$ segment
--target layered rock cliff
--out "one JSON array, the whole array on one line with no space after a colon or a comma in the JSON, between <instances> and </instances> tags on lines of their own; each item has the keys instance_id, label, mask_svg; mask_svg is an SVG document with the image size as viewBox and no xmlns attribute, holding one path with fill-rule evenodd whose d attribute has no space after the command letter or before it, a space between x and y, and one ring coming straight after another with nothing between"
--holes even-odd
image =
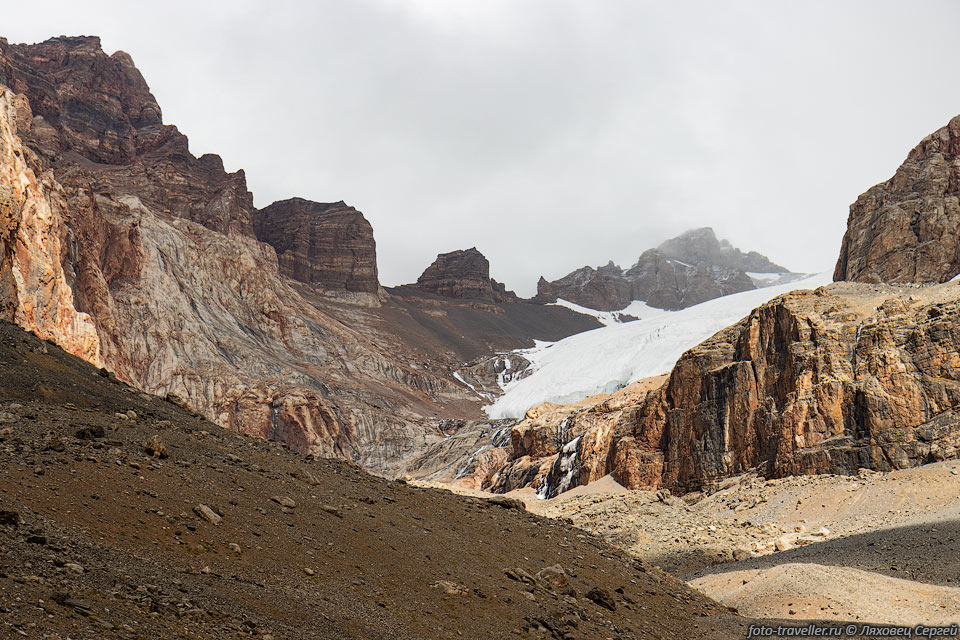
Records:
<instances>
[{"instance_id":1,"label":"layered rock cliff","mask_svg":"<svg viewBox=\"0 0 960 640\"><path fill-rule=\"evenodd\" d=\"M680 493L712 488L720 479L755 469L767 477L814 473L854 473L861 468L885 471L960 456L960 324L960 284L950 283L924 289L845 284L784 295L754 310L748 317L685 353L664 383L649 393L624 393L547 412L537 407L514 430L511 461L484 482L500 491L531 484L549 496L559 489L559 470L565 469L567 488L595 480L609 473L625 487L667 488Z\"/></svg>"},{"instance_id":2,"label":"layered rock cliff","mask_svg":"<svg viewBox=\"0 0 960 640\"><path fill-rule=\"evenodd\" d=\"M0 83L25 96L35 117L26 140L51 167L69 163L124 184L125 190L136 191L143 202L160 213L185 218L215 231L253 236L252 218L254 209L243 171L227 174L219 157L211 154L196 158L190 153L187 138L171 125L163 125L161 110L130 56L122 51L106 56L97 37L60 37L35 45L12 45L0 40ZM87 176L76 175L73 186L75 190L91 191Z\"/></svg>"},{"instance_id":3,"label":"layered rock cliff","mask_svg":"<svg viewBox=\"0 0 960 640\"><path fill-rule=\"evenodd\" d=\"M743 253L724 240L718 240L710 227L690 231L666 241L656 248L645 251L630 269L624 270L612 262L600 268L583 267L551 283L540 277L536 301L554 302L559 298L590 308L607 311L622 309L637 299L654 307L673 310L684 308L724 295L755 289L757 285L746 272L771 273L790 273L756 252Z\"/></svg>"},{"instance_id":4,"label":"layered rock cliff","mask_svg":"<svg viewBox=\"0 0 960 640\"><path fill-rule=\"evenodd\" d=\"M507 291L504 285L490 278L489 271L489 260L475 248L465 249L437 255L436 259L419 277L415 286L424 291L455 299L474 299L494 302L517 301L517 296L511 291Z\"/></svg>"},{"instance_id":5,"label":"layered rock cliff","mask_svg":"<svg viewBox=\"0 0 960 640\"><path fill-rule=\"evenodd\" d=\"M26 92L23 100L8 95L4 114L8 207L16 219L4 227L4 304L18 323L113 371L120 378L154 394L173 394L225 427L287 442L303 451L352 458L383 474L397 470L406 449L430 436L414 407L428 406L440 398L464 399L470 397L442 374L415 369L404 353L361 333L302 297L280 274L275 250L253 238L253 206L242 172L226 174L217 156L192 157L185 137L159 121L159 109L125 54L105 55L94 38L60 38L39 45L2 47L4 79ZM24 111L35 101L42 106L32 119Z\"/></svg>"},{"instance_id":6,"label":"layered rock cliff","mask_svg":"<svg viewBox=\"0 0 960 640\"><path fill-rule=\"evenodd\" d=\"M943 283L960 273L960 116L956 116L949 124L923 139L908 155L893 177L862 194L850 207L847 226L834 274L834 280L899 283Z\"/></svg>"},{"instance_id":7,"label":"layered rock cliff","mask_svg":"<svg viewBox=\"0 0 960 640\"><path fill-rule=\"evenodd\" d=\"M286 442L304 452L352 459L377 473L398 474L412 455L445 437L436 416L479 417L479 397L451 376L457 366L490 350L519 348L536 338L553 340L596 325L594 320L565 310L525 304L489 312L445 298L430 301L400 297L381 305L358 304L327 293L368 295L378 290L373 235L361 214L341 203L326 206L293 199L256 216L243 172L226 173L218 155L192 156L185 136L162 122L161 111L128 54L104 54L96 38L56 38L38 45L11 45L0 39L0 82L5 83L0 100L0 314L145 391L172 396L227 428ZM282 250L255 238L255 219L260 232Z\"/></svg>"},{"instance_id":8,"label":"layered rock cliff","mask_svg":"<svg viewBox=\"0 0 960 640\"><path fill-rule=\"evenodd\" d=\"M254 228L258 239L271 245L277 252L281 273L290 278L328 290L364 293L377 293L379 289L375 244L372 227L362 213L342 202L332 203L318 203L298 198L276 202L256 212L254 219Z\"/></svg>"},{"instance_id":9,"label":"layered rock cliff","mask_svg":"<svg viewBox=\"0 0 960 640\"><path fill-rule=\"evenodd\" d=\"M98 164L124 164L158 147L175 135L175 128L163 125L160 108L129 55L120 50L109 57L102 51L98 37L59 37L34 45L9 45L5 39L0 39L0 83L28 98L34 115L43 118L45 131L38 133L42 136L52 135L51 146L53 151L74 151Z\"/></svg>"}]
</instances>

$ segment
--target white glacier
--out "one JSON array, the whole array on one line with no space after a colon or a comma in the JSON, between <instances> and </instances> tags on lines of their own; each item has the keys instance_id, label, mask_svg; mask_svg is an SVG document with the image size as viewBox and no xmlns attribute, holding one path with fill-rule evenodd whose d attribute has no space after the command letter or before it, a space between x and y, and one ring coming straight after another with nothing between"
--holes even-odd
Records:
<instances>
[{"instance_id":1,"label":"white glacier","mask_svg":"<svg viewBox=\"0 0 960 640\"><path fill-rule=\"evenodd\" d=\"M753 282L758 287L778 286L796 282L806 278L814 274L793 273L789 272L775 273L764 273L746 272L746 274Z\"/></svg>"},{"instance_id":2,"label":"white glacier","mask_svg":"<svg viewBox=\"0 0 960 640\"><path fill-rule=\"evenodd\" d=\"M600 311L579 305L561 298L558 298L556 302L550 304L564 307L581 314L591 316L597 319L602 325L607 326L615 325L624 322L623 315L627 315L637 318L647 318L653 315L658 315L664 313L664 310L648 306L645 302L639 301L635 301L623 309L615 311Z\"/></svg>"},{"instance_id":3,"label":"white glacier","mask_svg":"<svg viewBox=\"0 0 960 640\"><path fill-rule=\"evenodd\" d=\"M755 308L783 293L798 289L812 289L831 282L831 273L825 272L812 275L797 281L721 297L675 312L652 310L641 303L649 311L624 309L623 312L641 316L640 320L607 326L571 336L555 343L537 343L536 347L521 352L531 363L531 375L505 384L505 394L484 409L490 418L520 418L532 406L548 401L561 403L576 401L595 393L612 392L634 381L669 371L684 352L724 328L740 320Z\"/></svg>"}]
</instances>

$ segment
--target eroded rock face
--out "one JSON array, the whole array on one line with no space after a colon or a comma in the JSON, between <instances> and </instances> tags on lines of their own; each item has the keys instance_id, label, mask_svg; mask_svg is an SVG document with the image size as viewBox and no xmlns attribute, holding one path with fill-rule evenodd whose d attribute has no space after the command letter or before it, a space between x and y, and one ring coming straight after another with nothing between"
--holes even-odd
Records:
<instances>
[{"instance_id":1,"label":"eroded rock face","mask_svg":"<svg viewBox=\"0 0 960 640\"><path fill-rule=\"evenodd\" d=\"M611 261L606 265L595 269L588 266L583 267L554 282L548 282L542 276L538 282L536 300L550 304L560 298L588 308L600 310L618 310L628 306L633 299L632 284L624 277L623 270Z\"/></svg>"},{"instance_id":2,"label":"eroded rock face","mask_svg":"<svg viewBox=\"0 0 960 640\"><path fill-rule=\"evenodd\" d=\"M34 114L29 143L49 166L64 164L63 153L78 154L77 164L88 174L109 175L112 182L124 182L124 190L135 191L143 202L159 213L185 218L215 231L253 236L252 218L254 209L243 171L227 174L219 157L210 153L196 159L189 151L187 138L171 125L163 125L161 110L129 55L121 51L109 56L102 51L97 37L60 37L36 45L12 45L0 40L0 82L26 97ZM81 183L85 176L77 176L76 181Z\"/></svg>"},{"instance_id":3,"label":"eroded rock face","mask_svg":"<svg viewBox=\"0 0 960 640\"><path fill-rule=\"evenodd\" d=\"M441 411L455 417L479 417L479 397L452 377L452 370L483 352L521 347L528 337L553 340L596 325L591 318L540 305L494 305L423 296L412 300L384 296L384 305L360 304L325 294L328 286L365 296L376 287L374 247L368 224L358 212L338 203L321 212L318 234L307 224L292 254L279 261L274 247L254 238L254 208L242 172L226 174L218 155L190 155L186 138L161 120L153 98L126 54L105 55L92 38L59 38L37 45L10 45L0 39L0 74L25 92L0 91L0 314L143 390L174 397L225 427L290 444L301 452L348 458L381 475L399 475L409 460L446 437L436 426ZM287 276L310 259L309 287ZM504 290L491 280L488 284L495 297ZM277 218L296 227L297 215ZM32 112L32 99L43 107Z\"/></svg>"},{"instance_id":4,"label":"eroded rock face","mask_svg":"<svg viewBox=\"0 0 960 640\"><path fill-rule=\"evenodd\" d=\"M711 228L701 228L666 241L657 248L645 251L630 269L624 270L612 262L596 269L583 267L552 283L540 278L536 300L542 302L554 302L559 298L593 309L609 311L622 309L635 300L645 301L649 306L673 310L685 308L714 298L758 288L746 272L771 273L790 273L756 252L743 253L724 240L718 240Z\"/></svg>"},{"instance_id":5,"label":"eroded rock face","mask_svg":"<svg viewBox=\"0 0 960 640\"><path fill-rule=\"evenodd\" d=\"M75 307L68 276L57 258L68 249L64 244L68 233L62 215L67 207L63 192L49 171L45 171L34 153L22 145L18 133L27 134L31 120L28 101L0 85L0 317L13 321L42 338L55 341L86 360L98 365L102 362L100 340L92 318Z\"/></svg>"},{"instance_id":6,"label":"eroded rock face","mask_svg":"<svg viewBox=\"0 0 960 640\"><path fill-rule=\"evenodd\" d=\"M898 283L917 282L945 282L960 273L960 116L956 116L949 124L923 139L909 154L892 178L871 188L851 205L847 226L833 280Z\"/></svg>"},{"instance_id":7,"label":"eroded rock face","mask_svg":"<svg viewBox=\"0 0 960 640\"><path fill-rule=\"evenodd\" d=\"M586 483L608 474L628 488L665 488L681 493L713 487L718 480L756 469L769 478L808 473L855 473L858 469L891 470L960 456L960 416L954 410L960 400L960 285L950 283L922 290L835 284L815 291L800 291L773 299L736 324L690 350L677 363L665 384L643 395L583 404L558 413L544 425L538 423L536 410L514 429L512 461L487 482L504 491L515 487L516 478L532 483L543 477L542 462L557 452L551 438L556 432L556 415L562 416L567 442L578 436L576 485ZM530 478L516 469L538 465Z\"/></svg>"},{"instance_id":8,"label":"eroded rock face","mask_svg":"<svg viewBox=\"0 0 960 640\"><path fill-rule=\"evenodd\" d=\"M442 372L422 371L409 364L414 359L386 339L349 328L350 318L335 317L309 300L280 273L274 248L253 238L253 206L242 173L226 174L217 156L192 157L185 137L160 121L151 96L126 55L104 55L95 39L65 39L29 46L0 44L0 74L26 91L23 99L4 88L0 112L3 164L0 173L0 301L6 317L150 393L174 395L222 425L259 436L286 441L301 451L350 458L379 473L398 473L409 450L443 437L426 426L418 410L449 398L462 401L470 396ZM29 100L37 100L43 108L31 113Z\"/></svg>"},{"instance_id":9,"label":"eroded rock face","mask_svg":"<svg viewBox=\"0 0 960 640\"><path fill-rule=\"evenodd\" d=\"M489 273L489 260L475 248L465 250L459 250L438 255L436 260L426 269L417 281L416 286L420 289L442 296L459 299L474 299L497 302L517 299L515 293L506 290L504 285L491 279Z\"/></svg>"},{"instance_id":10,"label":"eroded rock face","mask_svg":"<svg viewBox=\"0 0 960 640\"><path fill-rule=\"evenodd\" d=\"M72 150L97 163L119 164L128 162L160 145L172 132L162 125L161 111L142 76L134 66L129 54L119 51L109 57L103 52L98 37L59 37L34 45L8 45L5 40L0 43L0 83L27 97L35 115L57 130L59 147L53 151Z\"/></svg>"},{"instance_id":11,"label":"eroded rock face","mask_svg":"<svg viewBox=\"0 0 960 640\"><path fill-rule=\"evenodd\" d=\"M342 202L332 203L319 203L297 198L277 202L255 213L255 229L258 239L273 246L277 253L281 272L284 276L328 290L367 293L377 293L379 289L377 273L376 248L371 225L360 212Z\"/></svg>"},{"instance_id":12,"label":"eroded rock face","mask_svg":"<svg viewBox=\"0 0 960 640\"><path fill-rule=\"evenodd\" d=\"M744 271L702 262L688 263L668 258L658 250L648 250L641 255L636 264L623 275L631 283L631 299L643 300L653 307L673 310L689 307L714 298L758 288Z\"/></svg>"},{"instance_id":13,"label":"eroded rock face","mask_svg":"<svg viewBox=\"0 0 960 640\"><path fill-rule=\"evenodd\" d=\"M615 438L625 431L625 415L632 416L635 407L644 400L649 392L663 384L665 375L629 385L613 394L599 394L575 403L562 405L548 402L531 408L511 430L510 455L500 466L489 471L477 484L496 492L505 492L528 486L535 488L542 497L554 497L564 490L596 480L607 474L611 459L611 451ZM574 455L563 456L564 448Z\"/></svg>"}]
</instances>

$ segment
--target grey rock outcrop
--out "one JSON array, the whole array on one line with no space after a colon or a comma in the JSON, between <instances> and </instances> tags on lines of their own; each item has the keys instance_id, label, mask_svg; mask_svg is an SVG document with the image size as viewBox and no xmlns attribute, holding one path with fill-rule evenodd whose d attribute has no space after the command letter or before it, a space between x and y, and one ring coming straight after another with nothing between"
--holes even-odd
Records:
<instances>
[{"instance_id":1,"label":"grey rock outcrop","mask_svg":"<svg viewBox=\"0 0 960 640\"><path fill-rule=\"evenodd\" d=\"M554 302L559 298L593 309L610 311L622 309L636 299L655 307L672 310L684 308L718 297L758 288L746 272L771 273L790 273L757 252L745 253L733 247L725 240L718 240L713 230L708 227L690 231L666 241L656 248L645 251L631 268L624 270L612 262L599 268L583 267L551 283L540 277L535 301L547 303Z\"/></svg>"}]
</instances>

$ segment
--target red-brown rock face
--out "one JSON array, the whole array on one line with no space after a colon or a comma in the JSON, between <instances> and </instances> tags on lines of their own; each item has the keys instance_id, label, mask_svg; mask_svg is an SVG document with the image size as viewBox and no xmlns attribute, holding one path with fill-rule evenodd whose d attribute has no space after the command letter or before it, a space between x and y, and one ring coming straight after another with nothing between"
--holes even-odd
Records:
<instances>
[{"instance_id":1,"label":"red-brown rock face","mask_svg":"<svg viewBox=\"0 0 960 640\"><path fill-rule=\"evenodd\" d=\"M475 248L471 248L438 255L436 260L426 269L417 281L416 286L425 291L452 298L463 299L475 299L498 302L509 300L516 300L516 295L511 291L507 291L503 285L489 278L489 261Z\"/></svg>"},{"instance_id":2,"label":"red-brown rock face","mask_svg":"<svg viewBox=\"0 0 960 640\"><path fill-rule=\"evenodd\" d=\"M899 283L916 282L945 282L960 273L960 116L952 119L949 124L924 139L910 153L891 179L873 187L859 197L850 207L847 230L842 242L840 255L835 269L834 280Z\"/></svg>"},{"instance_id":3,"label":"red-brown rock face","mask_svg":"<svg viewBox=\"0 0 960 640\"><path fill-rule=\"evenodd\" d=\"M162 124L162 112L129 55L121 51L107 57L96 37L61 38L34 45L10 45L0 40L0 82L28 98L34 117L28 140L49 166L64 164L64 153L72 152L83 175L72 180L76 188L89 192L99 176L124 184L123 189L136 192L143 202L159 213L189 219L215 231L252 235L253 202L242 171L227 175L218 156L210 154L196 159L189 151L187 139L174 126Z\"/></svg>"},{"instance_id":4,"label":"red-brown rock face","mask_svg":"<svg viewBox=\"0 0 960 640\"><path fill-rule=\"evenodd\" d=\"M99 37L60 37L35 45L8 45L5 40L0 41L0 82L28 98L35 116L39 116L58 131L61 146L57 151L72 150L97 163L110 164L126 163L157 147L172 132L162 125L161 111L143 78L126 53L119 51L109 57L101 50Z\"/></svg>"},{"instance_id":5,"label":"red-brown rock face","mask_svg":"<svg viewBox=\"0 0 960 640\"><path fill-rule=\"evenodd\" d=\"M277 202L256 212L255 229L258 239L273 246L278 256L281 273L288 277L329 290L368 293L376 293L380 289L377 275L376 248L371 225L359 211L341 202L329 204L295 198Z\"/></svg>"},{"instance_id":6,"label":"red-brown rock face","mask_svg":"<svg viewBox=\"0 0 960 640\"><path fill-rule=\"evenodd\" d=\"M960 285L952 283L922 290L885 288L848 284L784 295L754 310L748 317L687 352L677 363L666 383L648 395L572 406L564 415L565 441L579 436L574 487L609 474L626 487L665 487L680 493L708 488L720 479L758 468L768 477L815 473L853 473L860 468L890 470L960 456L960 359ZM514 430L513 463L487 481L500 489L515 488L503 479L526 477L521 469L540 464L558 448L524 444L550 441L551 423L540 436L529 432L540 428L533 413Z\"/></svg>"},{"instance_id":7,"label":"red-brown rock face","mask_svg":"<svg viewBox=\"0 0 960 640\"><path fill-rule=\"evenodd\" d=\"M478 396L451 377L451 370L488 348L513 349L529 338L554 339L594 326L591 318L539 305L493 313L448 299L401 301L372 305L320 294L285 275L304 257L310 260L310 276L322 286L365 293L377 290L373 235L360 214L338 203L317 216L321 223L297 226L298 215L278 216L299 243L280 269L276 249L253 236L254 208L242 172L226 174L218 155L192 156L185 137L160 121L160 110L126 54L105 55L94 38L59 38L37 45L10 45L0 39L0 76L23 93L0 88L0 314L143 390L160 395L171 394L225 427L290 444L303 452L349 458L380 474L397 474L417 451L444 440L433 419L443 410L460 417L479 414Z\"/></svg>"},{"instance_id":8,"label":"red-brown rock face","mask_svg":"<svg viewBox=\"0 0 960 640\"><path fill-rule=\"evenodd\" d=\"M151 393L175 395L222 425L263 437L283 440L304 451L350 458L384 474L397 471L407 448L431 439L413 406L432 406L447 394L462 401L467 393L442 375L418 371L401 349L385 345L305 298L280 274L275 250L253 238L252 201L241 172L226 175L218 156L192 157L185 137L159 122L159 111L126 55L104 55L95 39L79 38L28 46L0 44L0 71L28 95L19 97L3 87L0 114L3 162L0 183L0 301L6 317ZM30 98L43 105L36 118L30 110Z\"/></svg>"}]
</instances>

